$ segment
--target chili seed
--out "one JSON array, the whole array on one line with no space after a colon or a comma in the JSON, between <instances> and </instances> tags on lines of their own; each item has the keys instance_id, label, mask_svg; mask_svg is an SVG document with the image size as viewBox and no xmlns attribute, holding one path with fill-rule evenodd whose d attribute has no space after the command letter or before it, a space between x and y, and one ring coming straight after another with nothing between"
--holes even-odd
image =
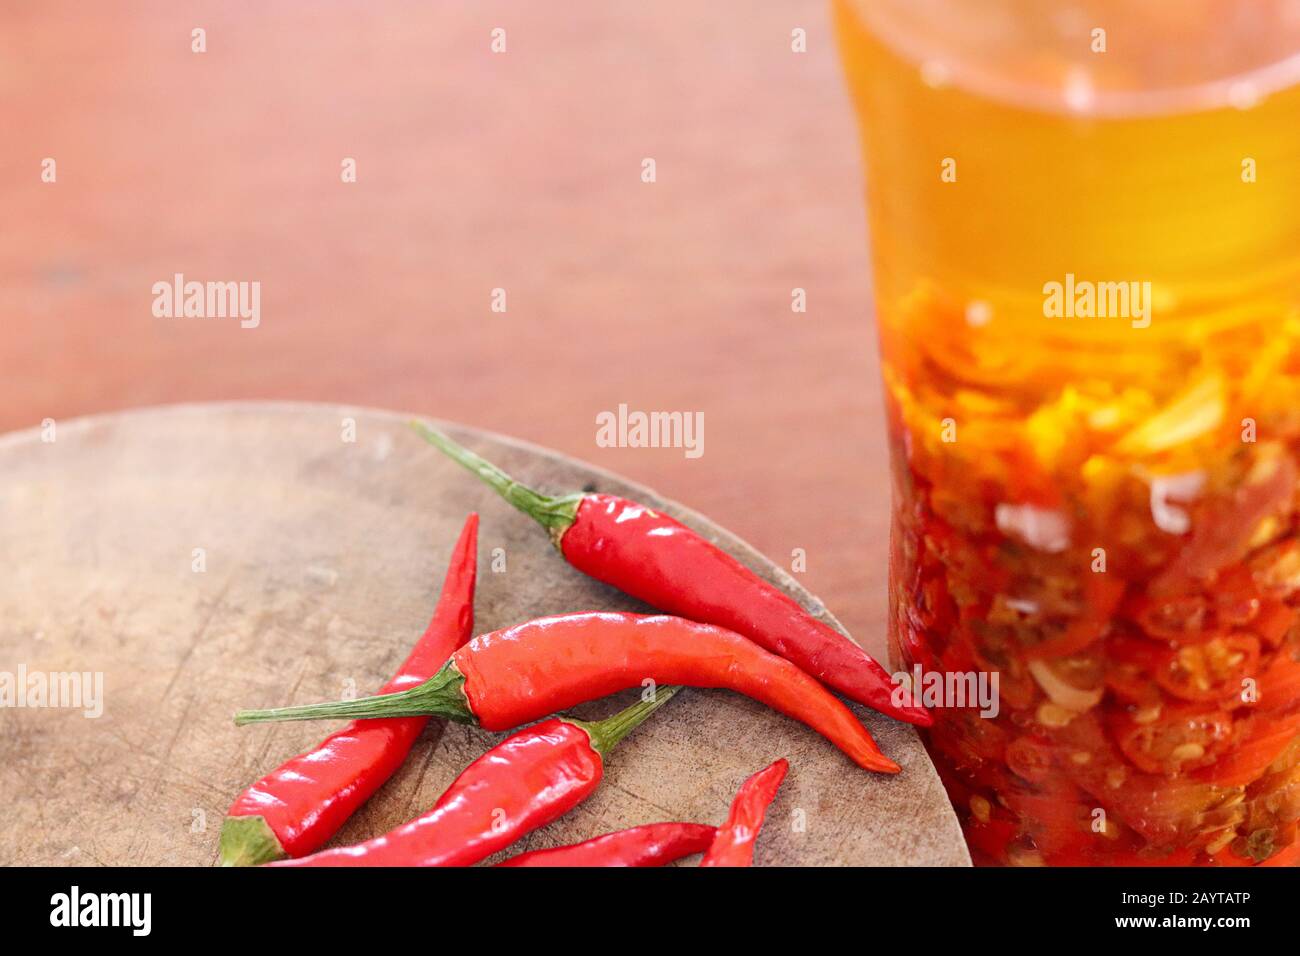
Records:
<instances>
[{"instance_id":1,"label":"chili seed","mask_svg":"<svg viewBox=\"0 0 1300 956\"><path fill-rule=\"evenodd\" d=\"M1208 854L1215 854L1231 843L1237 836L1235 828L1228 828L1223 830L1219 836L1206 845L1205 849Z\"/></svg>"},{"instance_id":2,"label":"chili seed","mask_svg":"<svg viewBox=\"0 0 1300 956\"><path fill-rule=\"evenodd\" d=\"M1076 751L1069 756L1072 763L1079 766L1083 766L1089 764L1092 758L1091 754L1085 751Z\"/></svg>"},{"instance_id":3,"label":"chili seed","mask_svg":"<svg viewBox=\"0 0 1300 956\"><path fill-rule=\"evenodd\" d=\"M1281 529L1281 524L1275 516L1270 515L1261 520L1257 525L1248 543L1247 547L1251 549L1259 548L1273 540Z\"/></svg>"},{"instance_id":4,"label":"chili seed","mask_svg":"<svg viewBox=\"0 0 1300 956\"><path fill-rule=\"evenodd\" d=\"M990 820L992 807L989 801L981 795L972 795L969 801L969 805L973 816L981 822L986 823Z\"/></svg>"},{"instance_id":5,"label":"chili seed","mask_svg":"<svg viewBox=\"0 0 1300 956\"><path fill-rule=\"evenodd\" d=\"M1054 703L1042 703L1036 713L1037 721L1045 727L1057 729L1067 726L1075 717L1075 713Z\"/></svg>"},{"instance_id":6,"label":"chili seed","mask_svg":"<svg viewBox=\"0 0 1300 956\"><path fill-rule=\"evenodd\" d=\"M1159 719L1162 709L1159 704L1156 704L1141 708L1133 714L1133 721L1138 724L1149 724Z\"/></svg>"},{"instance_id":7,"label":"chili seed","mask_svg":"<svg viewBox=\"0 0 1300 956\"><path fill-rule=\"evenodd\" d=\"M1040 853L1036 850L1026 849L1018 847L1010 847L1008 851L1008 865L1019 867L1042 867L1046 865Z\"/></svg>"},{"instance_id":8,"label":"chili seed","mask_svg":"<svg viewBox=\"0 0 1300 956\"><path fill-rule=\"evenodd\" d=\"M1205 753L1205 749L1201 744L1195 743L1186 743L1174 749L1170 755L1171 762L1182 763L1187 761L1200 759Z\"/></svg>"}]
</instances>

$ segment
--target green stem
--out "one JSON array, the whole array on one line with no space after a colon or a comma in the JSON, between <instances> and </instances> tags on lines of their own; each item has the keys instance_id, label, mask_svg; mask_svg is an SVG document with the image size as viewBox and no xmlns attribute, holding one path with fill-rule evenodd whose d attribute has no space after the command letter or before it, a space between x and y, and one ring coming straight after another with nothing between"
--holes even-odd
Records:
<instances>
[{"instance_id":1,"label":"green stem","mask_svg":"<svg viewBox=\"0 0 1300 956\"><path fill-rule=\"evenodd\" d=\"M327 703L238 712L233 719L236 725L255 723L323 719L356 719L431 716L437 716L464 723L476 723L477 719L463 690L465 678L449 661L436 675L418 686L405 691Z\"/></svg>"},{"instance_id":2,"label":"green stem","mask_svg":"<svg viewBox=\"0 0 1300 956\"><path fill-rule=\"evenodd\" d=\"M577 493L561 496L548 496L520 483L491 463L421 422L413 420L409 423L415 431L453 460L477 476L514 507L531 517L548 530L557 547L562 536L573 523L584 495Z\"/></svg>"},{"instance_id":3,"label":"green stem","mask_svg":"<svg viewBox=\"0 0 1300 956\"><path fill-rule=\"evenodd\" d=\"M635 704L604 720L596 722L589 722L572 719L567 720L585 730L591 738L593 749L603 756L607 755L619 742L680 690L681 686L668 686L657 688L654 696L649 700L642 699Z\"/></svg>"},{"instance_id":4,"label":"green stem","mask_svg":"<svg viewBox=\"0 0 1300 956\"><path fill-rule=\"evenodd\" d=\"M274 832L262 816L227 817L224 821L220 836L220 867L255 866L283 858L287 856Z\"/></svg>"}]
</instances>

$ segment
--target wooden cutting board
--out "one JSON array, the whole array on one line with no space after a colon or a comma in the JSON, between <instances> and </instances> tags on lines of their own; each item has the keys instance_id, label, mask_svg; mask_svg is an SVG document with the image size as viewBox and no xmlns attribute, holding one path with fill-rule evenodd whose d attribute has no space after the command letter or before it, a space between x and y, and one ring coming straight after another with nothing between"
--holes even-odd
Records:
<instances>
[{"instance_id":1,"label":"wooden cutting board","mask_svg":"<svg viewBox=\"0 0 1300 956\"><path fill-rule=\"evenodd\" d=\"M453 542L468 511L481 513L476 632L542 615L582 609L645 609L633 601L567 567L538 528L406 429L406 416L335 406L251 403L177 406L57 423L54 432L22 431L0 439L0 671L103 673L103 715L93 719L74 709L0 708L0 794L7 818L0 832L0 864L211 865L224 810L244 786L337 725L302 723L235 728L233 711L368 693L386 680L427 623ZM660 820L722 821L735 788L747 775L783 755L792 767L757 849L757 864L966 865L970 861L946 795L911 727L859 711L884 750L905 768L895 778L865 773L805 727L731 692L689 690L671 702L613 753L600 791L567 816L523 841L515 850L574 842L615 829ZM536 447L457 426L450 433L533 485L556 491L582 487L634 496L687 522L815 611L827 614L814 598L738 538L644 488ZM334 843L353 843L383 832L423 812L465 766L500 737L480 730L432 722L403 767L339 833ZM612 713L634 692L579 708L584 718ZM343 440L353 420L356 441Z\"/></svg>"}]
</instances>

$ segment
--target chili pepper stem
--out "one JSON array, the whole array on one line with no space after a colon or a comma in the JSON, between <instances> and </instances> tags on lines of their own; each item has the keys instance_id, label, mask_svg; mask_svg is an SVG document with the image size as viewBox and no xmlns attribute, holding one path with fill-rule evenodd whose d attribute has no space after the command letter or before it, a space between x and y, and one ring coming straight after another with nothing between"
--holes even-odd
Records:
<instances>
[{"instance_id":1,"label":"chili pepper stem","mask_svg":"<svg viewBox=\"0 0 1300 956\"><path fill-rule=\"evenodd\" d=\"M255 866L284 858L288 856L269 824L260 816L242 816L238 817L228 817L224 820L220 837L220 867Z\"/></svg>"},{"instance_id":2,"label":"chili pepper stem","mask_svg":"<svg viewBox=\"0 0 1300 956\"><path fill-rule=\"evenodd\" d=\"M415 431L453 460L474 474L493 489L510 504L535 520L547 530L557 547L560 539L573 523L584 495L578 493L561 496L547 496L517 481L497 467L438 431L417 420L413 420L409 423Z\"/></svg>"},{"instance_id":3,"label":"chili pepper stem","mask_svg":"<svg viewBox=\"0 0 1300 956\"><path fill-rule=\"evenodd\" d=\"M325 719L355 719L436 716L463 723L476 723L477 719L463 691L465 678L449 661L434 677L407 691L325 703L259 710L240 711L235 715L234 724Z\"/></svg>"},{"instance_id":4,"label":"chili pepper stem","mask_svg":"<svg viewBox=\"0 0 1300 956\"><path fill-rule=\"evenodd\" d=\"M587 732L591 739L592 748L604 757L629 733L643 722L656 710L683 688L679 686L658 687L653 697L649 700L643 699L610 717L598 722L591 722L569 719L568 722L577 725Z\"/></svg>"}]
</instances>

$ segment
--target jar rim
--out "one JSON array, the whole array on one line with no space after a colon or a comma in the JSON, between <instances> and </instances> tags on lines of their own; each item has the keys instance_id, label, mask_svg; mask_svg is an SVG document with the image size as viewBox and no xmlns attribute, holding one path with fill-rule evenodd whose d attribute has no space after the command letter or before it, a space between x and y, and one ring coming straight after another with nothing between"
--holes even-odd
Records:
<instances>
[{"instance_id":1,"label":"jar rim","mask_svg":"<svg viewBox=\"0 0 1300 956\"><path fill-rule=\"evenodd\" d=\"M1275 93L1300 84L1300 0L1269 0L1269 6L1291 10L1290 18L1277 26L1290 50L1287 54L1246 69L1189 82L1129 88L1095 85L1083 59L1063 60L1054 84L1018 78L1008 71L1008 50L981 45L979 30L963 32L960 47L955 38L972 15L981 17L987 38L994 29L998 5L1003 7L1003 24L1016 24L1016 18L1005 16L1017 0L982 0L977 12L959 0L847 0L860 25L876 36L884 45L920 70L923 81L933 86L947 86L1034 111L1109 119L1208 111L1227 108L1248 109ZM1072 19L1076 30L1086 21L1084 8L1103 5L1091 0L1055 4L1055 14L1063 24Z\"/></svg>"}]
</instances>

